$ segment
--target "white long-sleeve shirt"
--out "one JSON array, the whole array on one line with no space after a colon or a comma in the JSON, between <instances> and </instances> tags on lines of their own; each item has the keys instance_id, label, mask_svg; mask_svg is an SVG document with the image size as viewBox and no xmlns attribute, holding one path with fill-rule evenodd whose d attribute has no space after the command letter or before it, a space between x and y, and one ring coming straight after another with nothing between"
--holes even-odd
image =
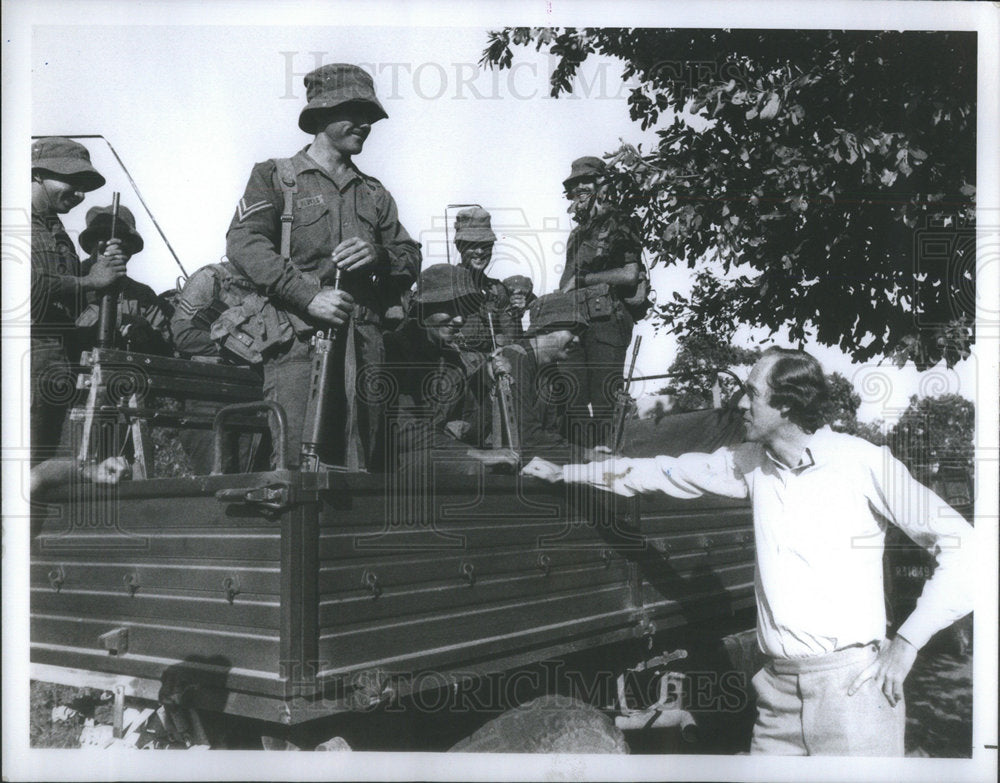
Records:
<instances>
[{"instance_id":1,"label":"white long-sleeve shirt","mask_svg":"<svg viewBox=\"0 0 1000 783\"><path fill-rule=\"evenodd\" d=\"M760 444L746 443L709 454L689 453L676 458L619 459L563 467L564 481L586 483L627 496L657 490L679 498L693 498L707 493L752 499L756 552L755 590L758 614L757 635L762 651L776 658L800 658L826 654L842 647L883 638L886 630L882 560L886 525L891 522L937 558L937 566L915 608L897 632L919 649L938 631L973 610L974 529L936 494L912 478L907 468L886 449L824 427L811 436L799 467L785 467Z\"/></svg>"}]
</instances>

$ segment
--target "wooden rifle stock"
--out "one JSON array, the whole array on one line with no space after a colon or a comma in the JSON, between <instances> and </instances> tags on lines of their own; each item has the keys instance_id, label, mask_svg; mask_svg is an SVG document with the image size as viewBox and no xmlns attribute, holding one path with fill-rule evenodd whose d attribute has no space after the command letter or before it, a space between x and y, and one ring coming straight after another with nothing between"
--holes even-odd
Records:
<instances>
[{"instance_id":1,"label":"wooden rifle stock","mask_svg":"<svg viewBox=\"0 0 1000 783\"><path fill-rule=\"evenodd\" d=\"M330 390L330 365L335 354L336 340L340 330L332 326L327 330L317 331L312 340L314 349L308 400L303 425L300 456L300 470L318 472L320 464L319 451L325 435L328 431L327 422L327 401ZM340 288L340 269L335 272L334 290Z\"/></svg>"}]
</instances>

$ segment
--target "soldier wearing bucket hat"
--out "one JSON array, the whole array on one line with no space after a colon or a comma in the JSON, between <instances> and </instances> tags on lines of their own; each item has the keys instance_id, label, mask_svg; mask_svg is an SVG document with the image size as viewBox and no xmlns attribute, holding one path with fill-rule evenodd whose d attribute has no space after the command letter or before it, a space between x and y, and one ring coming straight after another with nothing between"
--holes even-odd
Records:
<instances>
[{"instance_id":1,"label":"soldier wearing bucket hat","mask_svg":"<svg viewBox=\"0 0 1000 783\"><path fill-rule=\"evenodd\" d=\"M409 316L396 331L386 335L386 369L392 375L395 397L389 406L390 432L387 469L424 471L433 462L435 473L467 473L478 470L477 464L494 456L482 450L487 426L478 412L489 409L486 401L493 383L490 364L482 354L465 350L460 330L466 318L478 310L482 297L468 270L461 266L439 264L428 267L421 272Z\"/></svg>"},{"instance_id":2,"label":"soldier wearing bucket hat","mask_svg":"<svg viewBox=\"0 0 1000 783\"><path fill-rule=\"evenodd\" d=\"M133 279L126 274L115 284L118 291L116 329L122 347L143 353L168 356L173 354L169 318L160 300L151 288ZM89 208L86 217L87 223L79 238L80 247L91 256L82 262L81 267L85 274L96 264L100 254L110 241L113 207L109 206ZM133 213L125 206L120 205L115 230L122 255L127 262L144 248L143 238L137 231ZM82 350L88 350L97 344L100 315L100 296L94 292L87 292L87 305L76 319Z\"/></svg>"},{"instance_id":3,"label":"soldier wearing bucket hat","mask_svg":"<svg viewBox=\"0 0 1000 783\"><path fill-rule=\"evenodd\" d=\"M615 209L605 162L588 155L573 161L569 175L563 183L570 206L569 210L577 224L567 242L566 259L559 290L564 293L573 293L580 308L590 324L567 362L567 369L575 380L576 393L571 405L574 437L587 445L609 445L614 407L613 389L622 372L634 325L633 315L625 300L634 296L643 278L640 241L630 218Z\"/></svg>"},{"instance_id":4,"label":"soldier wearing bucket hat","mask_svg":"<svg viewBox=\"0 0 1000 783\"><path fill-rule=\"evenodd\" d=\"M458 211L455 220L455 246L459 253L461 265L469 271L474 284L481 295L482 301L479 311L468 317L462 331L467 344L471 349L486 352L491 351L493 342L490 332L488 316L492 318L494 333L500 346L516 339L517 333L513 320L506 313L509 303L508 293L501 281L485 274L492 259L493 248L497 238L492 229L490 213L481 207L475 206Z\"/></svg>"},{"instance_id":5,"label":"soldier wearing bucket hat","mask_svg":"<svg viewBox=\"0 0 1000 783\"><path fill-rule=\"evenodd\" d=\"M102 187L105 183L105 179L91 164L89 152L83 145L70 139L59 137L45 137L35 141L32 146L32 175L37 174L43 178L53 178L69 184L81 192L88 192Z\"/></svg>"},{"instance_id":6,"label":"soldier wearing bucket hat","mask_svg":"<svg viewBox=\"0 0 1000 783\"><path fill-rule=\"evenodd\" d=\"M340 328L346 332L345 378L382 363L384 352L381 333L383 315L415 281L420 259L419 248L400 223L395 201L382 183L358 170L352 158L361 152L374 123L388 116L376 96L372 78L357 65L329 63L311 72L304 78L307 102L299 117L299 128L315 136L310 144L289 159L272 159L255 165L227 234L227 254L234 267L260 290L276 308L288 316L296 335L264 362L265 395L284 406L288 419L288 454L296 461L308 399L312 349L309 341L317 329ZM371 458L382 416L378 404L351 389L338 389L336 396L350 431L344 435L367 460ZM333 286L339 275L340 288Z\"/></svg>"},{"instance_id":7,"label":"soldier wearing bucket hat","mask_svg":"<svg viewBox=\"0 0 1000 783\"><path fill-rule=\"evenodd\" d=\"M96 254L99 243L110 241L113 218L113 207L109 205L104 207L93 207L87 211L86 226L79 236L80 247L88 254ZM144 246L143 237L137 232L133 213L126 206L119 206L118 219L114 230L121 243L123 252L130 257L143 250Z\"/></svg>"},{"instance_id":8,"label":"soldier wearing bucket hat","mask_svg":"<svg viewBox=\"0 0 1000 783\"><path fill-rule=\"evenodd\" d=\"M90 294L103 291L125 273L125 258L119 243L110 243L86 271L82 269L76 250L60 218L83 201L85 193L100 187L106 182L92 165L87 148L69 138L47 137L34 141L31 148L31 194L32 216L31 254L31 392L30 405L31 461L35 463L56 453L75 382L68 356L77 352L75 322Z\"/></svg>"},{"instance_id":9,"label":"soldier wearing bucket hat","mask_svg":"<svg viewBox=\"0 0 1000 783\"><path fill-rule=\"evenodd\" d=\"M560 464L581 459L595 460L602 458L598 452L571 443L566 436L565 393L567 382L559 366L578 343L588 324L572 295L556 293L537 298L532 302L529 313L530 322L527 339L502 348L501 355L510 365L512 401L519 433L522 460L538 457Z\"/></svg>"}]
</instances>

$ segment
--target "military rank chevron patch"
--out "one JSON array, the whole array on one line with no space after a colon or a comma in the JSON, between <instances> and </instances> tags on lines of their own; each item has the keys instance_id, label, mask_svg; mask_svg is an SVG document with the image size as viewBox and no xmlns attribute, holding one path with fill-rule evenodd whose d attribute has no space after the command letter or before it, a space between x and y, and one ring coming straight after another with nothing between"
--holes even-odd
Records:
<instances>
[{"instance_id":1,"label":"military rank chevron patch","mask_svg":"<svg viewBox=\"0 0 1000 783\"><path fill-rule=\"evenodd\" d=\"M246 218L255 213L274 206L268 200L262 200L253 204L248 205L245 199L241 198L237 206L237 217L239 222L243 222Z\"/></svg>"}]
</instances>

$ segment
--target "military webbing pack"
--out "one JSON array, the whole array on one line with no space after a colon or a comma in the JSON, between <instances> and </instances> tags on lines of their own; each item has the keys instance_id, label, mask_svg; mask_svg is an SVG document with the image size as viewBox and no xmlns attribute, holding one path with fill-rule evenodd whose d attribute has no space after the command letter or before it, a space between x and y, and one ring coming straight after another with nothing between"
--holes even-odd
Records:
<instances>
[{"instance_id":1,"label":"military webbing pack","mask_svg":"<svg viewBox=\"0 0 1000 783\"><path fill-rule=\"evenodd\" d=\"M276 308L267 298L256 293L248 293L240 304L226 309L211 326L210 335L223 348L251 364L261 364L270 348L288 343L295 336L288 316Z\"/></svg>"},{"instance_id":2,"label":"military webbing pack","mask_svg":"<svg viewBox=\"0 0 1000 783\"><path fill-rule=\"evenodd\" d=\"M269 349L286 343L294 338L295 328L287 313L276 308L269 299L255 292L249 292L236 304L228 307L211 320L210 335L223 348L245 361L255 365L261 363ZM283 196L283 206L281 221L280 253L285 260L290 259L291 229L293 217L294 195L297 191L295 174L290 158L274 159ZM220 284L226 284L221 275L216 274Z\"/></svg>"},{"instance_id":3,"label":"military webbing pack","mask_svg":"<svg viewBox=\"0 0 1000 783\"><path fill-rule=\"evenodd\" d=\"M251 364L260 364L270 349L288 342L294 338L295 330L288 314L274 306L269 299L255 292L249 292L235 305L229 307L213 320L210 335L223 348ZM290 256L291 232L294 194L297 190L294 171L290 159L275 159L283 195L283 209L281 217L280 253L287 260Z\"/></svg>"}]
</instances>

